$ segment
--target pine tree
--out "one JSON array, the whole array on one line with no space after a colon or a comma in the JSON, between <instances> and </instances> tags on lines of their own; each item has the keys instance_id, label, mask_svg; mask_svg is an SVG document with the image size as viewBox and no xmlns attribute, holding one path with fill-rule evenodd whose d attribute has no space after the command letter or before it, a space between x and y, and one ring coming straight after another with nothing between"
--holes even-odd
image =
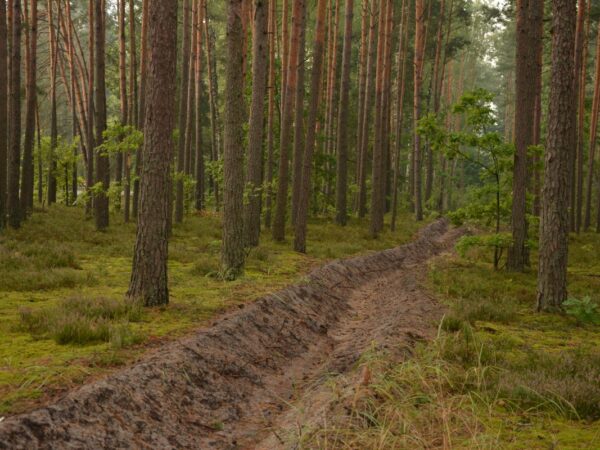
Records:
<instances>
[{"instance_id":1,"label":"pine tree","mask_svg":"<svg viewBox=\"0 0 600 450\"><path fill-rule=\"evenodd\" d=\"M7 206L6 202L7 198L7 180L8 136L8 53L8 36L6 10L6 0L0 0L0 230L4 229L6 225Z\"/></svg>"},{"instance_id":2,"label":"pine tree","mask_svg":"<svg viewBox=\"0 0 600 450\"><path fill-rule=\"evenodd\" d=\"M225 71L226 85L225 89L224 142L223 229L222 270L225 278L233 280L243 273L245 260L243 228L243 204L244 186L243 167L244 161L243 136L243 125L246 114L246 107L244 99L243 58L243 47L244 39L242 21L242 0L228 0L228 11L226 45L227 50Z\"/></svg>"},{"instance_id":3,"label":"pine tree","mask_svg":"<svg viewBox=\"0 0 600 450\"><path fill-rule=\"evenodd\" d=\"M569 179L572 145L576 128L576 111L573 99L576 95L572 62L574 57L576 12L574 2L567 0L552 0L552 24L553 28L552 49L552 69L551 73L548 122L547 127L548 133L546 149L544 181L540 222L540 233L538 283L538 297L537 304L538 310L554 310L560 308L567 295L567 274L569 219Z\"/></svg>"},{"instance_id":4,"label":"pine tree","mask_svg":"<svg viewBox=\"0 0 600 450\"><path fill-rule=\"evenodd\" d=\"M343 52L338 114L337 139L337 163L336 192L336 222L340 225L346 225L347 221L347 198L348 170L347 166L348 162L348 126L349 104L350 79L351 65L352 35L353 12L354 4L353 0L346 0Z\"/></svg>"},{"instance_id":5,"label":"pine tree","mask_svg":"<svg viewBox=\"0 0 600 450\"><path fill-rule=\"evenodd\" d=\"M9 141L7 207L9 225L13 228L20 228L22 220L22 213L19 196L21 155L21 98L20 94L21 78L21 39L22 35L21 0L12 0L11 20L10 67L9 94Z\"/></svg>"},{"instance_id":6,"label":"pine tree","mask_svg":"<svg viewBox=\"0 0 600 450\"><path fill-rule=\"evenodd\" d=\"M248 149L248 203L245 208L244 225L246 246L257 246L259 242L260 230L261 198L263 148L264 122L264 109L267 86L267 66L269 46L268 31L268 0L255 0L254 11L252 65L252 99L250 111Z\"/></svg>"},{"instance_id":7,"label":"pine tree","mask_svg":"<svg viewBox=\"0 0 600 450\"><path fill-rule=\"evenodd\" d=\"M139 215L131 279L127 294L129 298L142 300L145 306L166 305L169 301L167 266L168 250L168 227L171 179L170 167L171 157L174 151L173 136L175 116L177 37L173 31L177 25L177 0L149 0L148 5L148 67L145 94L144 127L145 132L144 145L144 162L140 187Z\"/></svg>"},{"instance_id":8,"label":"pine tree","mask_svg":"<svg viewBox=\"0 0 600 450\"><path fill-rule=\"evenodd\" d=\"M105 48L106 18L106 9L105 0L97 0L95 6L94 22L95 30L95 58L94 62L95 70L95 103L96 159L95 167L96 171L96 184L101 187L94 197L95 222L97 231L105 230L109 224L109 205L108 190L110 186L110 175L109 156L100 148L105 139L103 135L107 125L106 90L106 72L105 68L106 62Z\"/></svg>"},{"instance_id":9,"label":"pine tree","mask_svg":"<svg viewBox=\"0 0 600 450\"><path fill-rule=\"evenodd\" d=\"M322 72L324 56L326 8L327 0L318 0L317 6L316 17L315 37L313 51L313 64L311 76L311 84L310 99L306 127L307 131L302 172L302 180L300 193L298 203L298 211L295 224L295 230L294 249L299 252L306 253L306 243L308 212L310 199L311 177L316 136L316 128L319 102L318 102L322 84Z\"/></svg>"}]
</instances>

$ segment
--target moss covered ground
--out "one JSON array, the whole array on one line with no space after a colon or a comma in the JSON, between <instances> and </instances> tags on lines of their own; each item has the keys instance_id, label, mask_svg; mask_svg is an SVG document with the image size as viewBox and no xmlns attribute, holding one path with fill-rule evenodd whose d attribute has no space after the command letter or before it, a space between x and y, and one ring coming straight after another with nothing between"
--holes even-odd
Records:
<instances>
[{"instance_id":1,"label":"moss covered ground","mask_svg":"<svg viewBox=\"0 0 600 450\"><path fill-rule=\"evenodd\" d=\"M0 416L30 409L46 401L53 396L139 358L143 353L167 340L180 337L200 327L217 314L299 280L312 268L329 260L396 246L411 240L419 226L407 214L401 217L399 230L394 233L387 231L376 240L369 238L367 222L352 220L346 228L340 228L329 219L314 219L309 225L308 255L292 252L290 243L274 243L264 231L261 246L249 251L246 275L234 282L224 282L218 277L221 230L219 215L208 213L187 218L184 224L175 227L170 247L169 272L172 302L166 308L131 312L123 306L131 269L135 224L125 224L115 215L108 232L98 233L80 209L57 206L45 211L36 211L21 230L0 235L0 380Z\"/></svg>"}]
</instances>

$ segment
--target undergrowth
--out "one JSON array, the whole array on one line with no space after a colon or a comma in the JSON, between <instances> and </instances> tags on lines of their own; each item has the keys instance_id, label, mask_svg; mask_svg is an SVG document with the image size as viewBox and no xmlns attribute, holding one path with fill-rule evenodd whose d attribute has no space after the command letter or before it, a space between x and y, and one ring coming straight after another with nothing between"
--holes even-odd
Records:
<instances>
[{"instance_id":1,"label":"undergrowth","mask_svg":"<svg viewBox=\"0 0 600 450\"><path fill-rule=\"evenodd\" d=\"M337 408L327 414L326 419L302 435L302 448L353 449L477 448L486 449L600 449L600 327L573 314L556 315L535 313L536 267L523 274L494 271L488 255L482 250L474 250L462 257L445 255L433 261L430 267L430 287L448 304L448 311L440 325L437 339L432 343L419 345L411 358L399 365L382 353L368 354L362 362L373 378L367 386L356 386L342 397ZM591 233L572 237L569 273L571 296L585 300L586 310L594 310L600 299L600 263L593 255L600 254L600 239Z\"/></svg>"},{"instance_id":2,"label":"undergrowth","mask_svg":"<svg viewBox=\"0 0 600 450\"><path fill-rule=\"evenodd\" d=\"M174 228L169 247L169 275L171 302L167 308L145 310L126 303L124 297L129 281L135 236L135 223L124 224L119 216L111 216L111 227L105 232L95 232L93 221L85 220L83 210L56 205L49 209L36 211L20 230L0 234L0 368L0 416L33 408L56 392L78 385L87 379L139 358L147 348L184 335L225 310L250 301L302 279L310 269L328 260L396 246L411 240L420 226L407 214L399 216L400 228L394 233L386 231L376 240L371 239L367 222L354 219L343 229L327 218L312 219L309 224L308 255L301 255L292 251L290 242L274 243L268 231L263 233L260 247L249 250L246 274L234 282L224 282L219 276L221 240L221 219L215 212L192 215Z\"/></svg>"}]
</instances>

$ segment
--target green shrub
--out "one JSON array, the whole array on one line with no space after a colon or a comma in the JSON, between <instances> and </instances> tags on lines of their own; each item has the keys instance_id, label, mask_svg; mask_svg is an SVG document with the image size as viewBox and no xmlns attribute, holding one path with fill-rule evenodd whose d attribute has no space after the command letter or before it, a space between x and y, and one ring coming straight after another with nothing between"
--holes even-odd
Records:
<instances>
[{"instance_id":1,"label":"green shrub","mask_svg":"<svg viewBox=\"0 0 600 450\"><path fill-rule=\"evenodd\" d=\"M563 306L567 314L573 317L581 324L600 324L600 310L597 303L593 302L589 295L581 299L571 298L564 302Z\"/></svg>"}]
</instances>

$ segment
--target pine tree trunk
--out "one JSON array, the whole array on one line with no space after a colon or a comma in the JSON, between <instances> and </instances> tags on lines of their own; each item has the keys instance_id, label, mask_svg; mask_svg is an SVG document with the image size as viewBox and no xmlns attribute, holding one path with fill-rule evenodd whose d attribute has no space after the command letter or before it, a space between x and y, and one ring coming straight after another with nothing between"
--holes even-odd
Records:
<instances>
[{"instance_id":1,"label":"pine tree trunk","mask_svg":"<svg viewBox=\"0 0 600 450\"><path fill-rule=\"evenodd\" d=\"M536 80L537 61L535 57L535 50L538 44L537 39L541 39L536 32L543 17L543 1L535 0L520 0L517 4L517 47L515 77L515 147L513 189L512 222L512 232L513 242L508 252L507 269L515 271L523 271L529 264L529 254L527 242L528 231L526 199L530 175L528 149L533 143L534 120L536 104L535 90L531 87L532 80Z\"/></svg>"},{"instance_id":2,"label":"pine tree trunk","mask_svg":"<svg viewBox=\"0 0 600 450\"><path fill-rule=\"evenodd\" d=\"M287 72L288 73L285 87L285 102L282 114L280 137L280 150L279 171L278 188L276 198L276 208L272 232L274 241L283 241L285 238L285 229L288 200L289 158L292 136L293 101L297 86L297 68L300 38L302 32L305 0L296 0L294 4L292 22L292 32L290 40L290 48Z\"/></svg>"},{"instance_id":3,"label":"pine tree trunk","mask_svg":"<svg viewBox=\"0 0 600 450\"><path fill-rule=\"evenodd\" d=\"M576 198L575 209L575 231L579 234L582 224L583 202L584 168L585 135L586 93L586 76L587 72L588 40L590 24L590 13L591 1L587 2L587 12L585 16L584 34L582 38L583 42L582 59L578 90L577 94L579 98L578 103L577 145L577 161L575 187Z\"/></svg>"},{"instance_id":4,"label":"pine tree trunk","mask_svg":"<svg viewBox=\"0 0 600 450\"><path fill-rule=\"evenodd\" d=\"M80 149L85 163L87 164L87 159L86 150L84 145L85 141L86 120L83 114L82 96L77 83L75 55L74 30L72 19L70 0L65 1L66 25L63 19L63 27L67 29L65 33L67 40L67 50L69 65L69 90L71 98L72 138L74 139L78 134L81 138L78 146L74 147L74 161L71 168L71 184L72 204L76 202L78 195L78 166L77 161L78 153L78 149ZM33 206L33 181L32 184L31 206Z\"/></svg>"},{"instance_id":5,"label":"pine tree trunk","mask_svg":"<svg viewBox=\"0 0 600 450\"><path fill-rule=\"evenodd\" d=\"M580 109L579 104L579 95L583 65L583 60L585 25L586 0L577 0L577 18L576 22L575 47L573 71L575 95L574 100L577 115ZM569 205L570 209L569 222L570 231L576 231L577 193L577 162L579 151L579 133L575 132L572 136L569 182L569 190L570 196Z\"/></svg>"},{"instance_id":6,"label":"pine tree trunk","mask_svg":"<svg viewBox=\"0 0 600 450\"><path fill-rule=\"evenodd\" d=\"M366 217L367 209L367 180L370 132L371 128L371 115L375 93L376 54L378 37L377 28L377 20L379 12L377 5L377 0L373 0L371 4L371 13L369 29L369 45L367 61L366 86L364 113L362 121L362 141L360 144L360 154L361 158L360 162L359 197L358 214L360 218Z\"/></svg>"},{"instance_id":7,"label":"pine tree trunk","mask_svg":"<svg viewBox=\"0 0 600 450\"><path fill-rule=\"evenodd\" d=\"M331 17L328 60L326 105L324 129L325 136L324 149L324 154L330 157L335 156L335 129L334 125L335 119L335 97L337 81L338 55L339 28L341 4L340 0L335 0L334 8L331 12ZM333 168L331 167L330 158L328 158L326 164L327 178L326 176L325 192L327 206L331 203L331 199L333 191Z\"/></svg>"},{"instance_id":8,"label":"pine tree trunk","mask_svg":"<svg viewBox=\"0 0 600 450\"><path fill-rule=\"evenodd\" d=\"M53 0L48 0L47 7L50 44L50 94L50 142L49 165L47 194L49 205L57 202L57 186L56 173L57 169L55 152L58 144L57 106L56 83L58 60L58 55L56 29L54 21L54 11Z\"/></svg>"},{"instance_id":9,"label":"pine tree trunk","mask_svg":"<svg viewBox=\"0 0 600 450\"><path fill-rule=\"evenodd\" d=\"M401 24L399 32L398 57L397 60L397 89L398 95L396 109L396 142L393 185L392 196L392 209L391 230L395 231L396 227L398 208L398 198L401 166L400 166L402 143L402 137L404 114L404 101L406 82L406 71L408 28L407 24L408 20L407 1L403 0L401 14Z\"/></svg>"},{"instance_id":10,"label":"pine tree trunk","mask_svg":"<svg viewBox=\"0 0 600 450\"><path fill-rule=\"evenodd\" d=\"M297 75L297 85L295 93L294 143L293 150L292 203L292 224L294 224L297 213L298 202L301 180L302 165L304 146L304 119L305 79L306 30L306 3L305 1L303 11L301 33L299 40L299 45L298 56L296 65Z\"/></svg>"},{"instance_id":11,"label":"pine tree trunk","mask_svg":"<svg viewBox=\"0 0 600 450\"><path fill-rule=\"evenodd\" d=\"M178 147L176 169L176 187L175 210L175 222L180 224L183 220L184 210L184 182L183 178L184 172L187 115L188 111L188 100L189 66L191 42L191 30L190 26L191 20L191 9L190 0L184 0L183 5L183 29L182 27L183 43L180 92L178 128L179 132Z\"/></svg>"},{"instance_id":12,"label":"pine tree trunk","mask_svg":"<svg viewBox=\"0 0 600 450\"><path fill-rule=\"evenodd\" d=\"M225 89L224 177L223 204L223 233L222 266L223 274L226 279L233 280L243 273L245 258L243 228L243 208L244 178L243 174L244 154L243 142L244 138L243 128L246 112L246 107L244 99L243 60L243 46L244 38L241 18L242 10L242 0L228 0L228 12L226 45L227 51L225 69L226 85Z\"/></svg>"},{"instance_id":13,"label":"pine tree trunk","mask_svg":"<svg viewBox=\"0 0 600 450\"><path fill-rule=\"evenodd\" d=\"M34 168L33 153L35 134L35 114L37 98L37 86L36 82L37 70L37 33L38 19L37 0L31 0L30 3L27 31L28 39L26 52L27 58L26 103L25 132L23 147L23 153L21 191L21 207L24 218L31 212L33 205L34 175Z\"/></svg>"},{"instance_id":14,"label":"pine tree trunk","mask_svg":"<svg viewBox=\"0 0 600 450\"><path fill-rule=\"evenodd\" d=\"M549 311L559 309L567 296L567 277L569 218L569 175L573 138L576 128L575 91L572 62L574 57L576 18L575 3L570 0L552 0L552 26L553 30L552 45L552 62L548 122L548 134L545 158L545 168L540 229L538 292L537 306L539 310Z\"/></svg>"},{"instance_id":15,"label":"pine tree trunk","mask_svg":"<svg viewBox=\"0 0 600 450\"><path fill-rule=\"evenodd\" d=\"M416 24L415 37L414 66L414 92L413 97L414 141L413 160L414 182L414 200L416 221L423 221L422 187L421 138L416 131L421 115L421 91L423 76L423 71L425 47L425 15L424 0L415 0L415 20Z\"/></svg>"},{"instance_id":16,"label":"pine tree trunk","mask_svg":"<svg viewBox=\"0 0 600 450\"><path fill-rule=\"evenodd\" d=\"M137 57L136 40L135 13L134 0L128 0L129 26L129 88L128 113L129 125L136 127L138 123L138 95L137 72ZM130 222L131 201L131 155L127 153L124 160L124 171L125 175L124 194L124 223Z\"/></svg>"},{"instance_id":17,"label":"pine tree trunk","mask_svg":"<svg viewBox=\"0 0 600 450\"><path fill-rule=\"evenodd\" d=\"M122 126L126 126L129 122L128 112L127 81L126 26L125 18L126 14L126 0L118 0L118 14L119 54L119 87L120 109L120 121ZM120 205L120 199L122 187L122 182L124 167L124 155L120 151L116 156L116 164L115 171L116 173L115 180L119 187L119 198L116 205Z\"/></svg>"},{"instance_id":18,"label":"pine tree trunk","mask_svg":"<svg viewBox=\"0 0 600 450\"><path fill-rule=\"evenodd\" d=\"M276 0L270 0L269 11L269 49L268 100L267 137L266 185L265 214L265 224L266 228L270 228L271 226L273 195L272 183L273 185L274 141L276 84L276 73L275 68L276 64L275 57L276 31Z\"/></svg>"},{"instance_id":19,"label":"pine tree trunk","mask_svg":"<svg viewBox=\"0 0 600 450\"><path fill-rule=\"evenodd\" d=\"M168 226L171 179L171 160L174 149L172 132L174 128L175 114L177 43L177 35L173 31L177 26L177 0L150 0L148 4L148 64L144 118L144 162L140 188L140 200L138 224L131 279L127 295L131 298L140 300L147 306L166 305L169 301L167 268L168 250Z\"/></svg>"},{"instance_id":20,"label":"pine tree trunk","mask_svg":"<svg viewBox=\"0 0 600 450\"><path fill-rule=\"evenodd\" d=\"M597 140L598 118L600 110L600 33L597 33L596 52L594 83L594 90L591 117L589 144L588 171L586 183L586 197L584 224L584 231L588 230L591 224L592 196L592 190L594 178L594 169L596 150Z\"/></svg>"},{"instance_id":21,"label":"pine tree trunk","mask_svg":"<svg viewBox=\"0 0 600 450\"><path fill-rule=\"evenodd\" d=\"M207 0L204 5L205 26L204 26L208 75L208 83L210 116L211 138L211 161L218 161L220 157L220 139L218 115L217 100L217 92L214 54L214 39L210 31L207 9ZM220 205L220 187L217 179L211 177L212 188L215 198L215 208L218 212Z\"/></svg>"},{"instance_id":22,"label":"pine tree trunk","mask_svg":"<svg viewBox=\"0 0 600 450\"><path fill-rule=\"evenodd\" d=\"M359 57L358 95L357 116L357 129L356 146L356 165L355 182L357 186L360 186L360 179L362 159L362 133L363 127L366 91L367 61L367 49L369 45L367 41L369 30L369 0L362 1L361 24L361 39ZM359 199L357 194L354 201L354 207L358 213Z\"/></svg>"},{"instance_id":23,"label":"pine tree trunk","mask_svg":"<svg viewBox=\"0 0 600 450\"><path fill-rule=\"evenodd\" d=\"M195 134L194 130L195 122L195 74L195 64L197 47L197 43L195 29L195 23L197 22L198 12L195 0L192 0L192 20L190 34L191 32L191 47L189 57L189 67L186 122L185 135L184 166L183 173L189 177L192 173L192 166L193 160L192 151L195 141ZM184 212L186 201L184 191Z\"/></svg>"},{"instance_id":24,"label":"pine tree trunk","mask_svg":"<svg viewBox=\"0 0 600 450\"><path fill-rule=\"evenodd\" d=\"M249 123L248 144L248 162L247 185L249 190L248 197L248 203L245 208L244 227L246 245L252 247L259 245L260 229L260 222L262 190L263 137L264 133L264 108L267 85L267 65L269 48L268 23L268 0L255 0L252 60L252 98Z\"/></svg>"},{"instance_id":25,"label":"pine tree trunk","mask_svg":"<svg viewBox=\"0 0 600 450\"><path fill-rule=\"evenodd\" d=\"M21 37L22 33L21 26L21 0L13 0L11 13L12 19L11 27L10 60L9 102L8 115L9 113L9 141L7 202L8 224L13 228L19 228L22 220L22 213L19 198L21 151L21 100L20 96L21 76Z\"/></svg>"},{"instance_id":26,"label":"pine tree trunk","mask_svg":"<svg viewBox=\"0 0 600 450\"><path fill-rule=\"evenodd\" d=\"M97 0L95 11L95 65L96 73L95 110L96 148L100 147L104 141L103 133L106 129L107 121L105 67L106 62L105 53L106 11L105 0ZM109 225L109 199L107 194L110 186L110 169L108 156L102 150L96 150L96 183L100 185L102 189L94 198L95 219L96 229L99 231L105 230Z\"/></svg>"},{"instance_id":27,"label":"pine tree trunk","mask_svg":"<svg viewBox=\"0 0 600 450\"><path fill-rule=\"evenodd\" d=\"M7 163L8 159L8 76L8 38L6 6L6 0L0 0L0 231L6 227L7 205L7 185L8 167Z\"/></svg>"},{"instance_id":28,"label":"pine tree trunk","mask_svg":"<svg viewBox=\"0 0 600 450\"><path fill-rule=\"evenodd\" d=\"M203 142L202 111L202 39L202 27L204 19L204 9L203 0L197 0L198 13L195 33L197 45L195 67L195 81L196 85L195 94L196 121L195 132L195 167L194 169L196 182L195 191L195 209L199 211L204 209L205 195L205 172Z\"/></svg>"},{"instance_id":29,"label":"pine tree trunk","mask_svg":"<svg viewBox=\"0 0 600 450\"><path fill-rule=\"evenodd\" d=\"M145 112L146 87L147 81L148 49L147 42L148 42L149 0L143 0L142 7L142 17L141 36L140 43L141 47L140 64L140 73L139 104L139 112L137 125L139 130L143 131L145 120L144 116ZM135 164L135 177L133 186L132 215L137 220L139 208L140 178L143 166L143 147L139 147L136 151Z\"/></svg>"},{"instance_id":30,"label":"pine tree trunk","mask_svg":"<svg viewBox=\"0 0 600 450\"><path fill-rule=\"evenodd\" d=\"M95 4L94 0L89 0L88 7L88 21L89 27L88 44L88 56L90 64L90 68L88 73L87 86L88 97L87 108L87 115L88 119L87 124L87 135L88 163L86 169L86 183L88 198L86 205L86 216L92 216L94 196L93 196L95 156L95 148L96 144L94 136L94 127L95 117L94 112L95 108L94 101L95 72L94 68L95 54L95 31L94 26ZM48 190L50 193L50 185L51 177L49 177Z\"/></svg>"},{"instance_id":31,"label":"pine tree trunk","mask_svg":"<svg viewBox=\"0 0 600 450\"><path fill-rule=\"evenodd\" d=\"M384 102L384 76L385 64L386 36L387 32L381 30L387 30L387 19L389 7L389 0L381 0L380 5L379 28L380 32L377 51L375 102L375 132L373 149L372 176L371 224L370 227L371 236L376 238L383 229L384 210L383 209L384 196L383 187L383 165L384 151L383 134L384 120L383 116Z\"/></svg>"},{"instance_id":32,"label":"pine tree trunk","mask_svg":"<svg viewBox=\"0 0 600 450\"><path fill-rule=\"evenodd\" d=\"M345 11L345 23L341 78L339 100L338 115L337 138L337 164L336 187L336 211L337 209L336 222L340 225L345 226L348 220L347 213L348 155L348 126L349 104L350 76L351 68L352 34L353 11L354 5L353 0L346 0Z\"/></svg>"},{"instance_id":33,"label":"pine tree trunk","mask_svg":"<svg viewBox=\"0 0 600 450\"><path fill-rule=\"evenodd\" d=\"M325 20L327 0L318 0L317 6L316 17L315 39L313 51L313 64L311 78L311 86L309 107L306 126L307 133L306 138L303 164L301 188L298 206L298 212L295 224L295 230L294 249L299 252L306 253L306 243L308 212L310 199L311 177L314 149L315 151L316 128L320 94L322 82L322 73L324 54L325 30Z\"/></svg>"}]
</instances>

